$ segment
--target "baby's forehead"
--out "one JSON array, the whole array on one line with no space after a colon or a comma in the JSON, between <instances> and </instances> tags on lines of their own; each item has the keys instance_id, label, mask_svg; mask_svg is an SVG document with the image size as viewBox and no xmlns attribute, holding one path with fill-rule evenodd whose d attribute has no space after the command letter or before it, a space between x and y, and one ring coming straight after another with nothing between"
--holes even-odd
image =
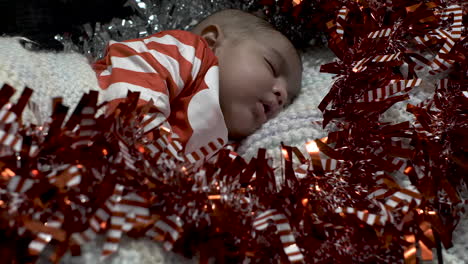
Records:
<instances>
[{"instance_id":1,"label":"baby's forehead","mask_svg":"<svg viewBox=\"0 0 468 264\"><path fill-rule=\"evenodd\" d=\"M263 45L269 46L275 49L280 53L286 55L295 55L294 58L290 58L293 59L299 59L298 56L297 52L295 48L288 38L278 31L273 29L269 29L271 30L266 30L262 32L259 32L252 37L254 37L259 39L262 40Z\"/></svg>"}]
</instances>

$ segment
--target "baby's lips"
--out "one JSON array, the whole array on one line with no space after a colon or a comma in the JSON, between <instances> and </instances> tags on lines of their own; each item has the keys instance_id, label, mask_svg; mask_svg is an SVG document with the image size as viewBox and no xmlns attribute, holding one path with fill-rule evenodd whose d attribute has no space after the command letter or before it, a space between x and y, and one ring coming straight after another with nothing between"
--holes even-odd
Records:
<instances>
[{"instance_id":1,"label":"baby's lips","mask_svg":"<svg viewBox=\"0 0 468 264\"><path fill-rule=\"evenodd\" d=\"M263 106L265 115L266 115L266 118L269 119L275 116L280 110L280 105L275 101L267 100L265 100L261 102Z\"/></svg>"}]
</instances>

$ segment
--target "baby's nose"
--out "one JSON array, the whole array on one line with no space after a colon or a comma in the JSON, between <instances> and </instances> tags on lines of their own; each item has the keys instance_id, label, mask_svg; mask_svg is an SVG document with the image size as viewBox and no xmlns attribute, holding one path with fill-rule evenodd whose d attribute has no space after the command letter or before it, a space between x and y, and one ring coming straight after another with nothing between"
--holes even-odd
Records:
<instances>
[{"instance_id":1,"label":"baby's nose","mask_svg":"<svg viewBox=\"0 0 468 264\"><path fill-rule=\"evenodd\" d=\"M288 96L286 88L280 86L276 86L273 88L273 92L276 98L279 110L280 109L282 109L285 105L287 101L287 96Z\"/></svg>"}]
</instances>

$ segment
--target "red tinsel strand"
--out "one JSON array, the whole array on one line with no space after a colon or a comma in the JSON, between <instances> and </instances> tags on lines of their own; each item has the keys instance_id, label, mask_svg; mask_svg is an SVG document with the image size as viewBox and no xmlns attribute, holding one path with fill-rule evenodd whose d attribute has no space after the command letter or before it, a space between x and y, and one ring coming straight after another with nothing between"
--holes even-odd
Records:
<instances>
[{"instance_id":1,"label":"red tinsel strand","mask_svg":"<svg viewBox=\"0 0 468 264\"><path fill-rule=\"evenodd\" d=\"M376 72L382 80L389 80L385 73L390 67L386 69L384 65L393 66L391 63L397 53L392 54L375 55L380 49L366 50L362 48L370 43L365 37L351 41L345 41L340 37L332 37L335 35L352 37L363 36L362 29L368 29L367 38L389 37L389 39L380 39L387 42L380 47L400 47L400 52L404 52L413 46L408 36L401 40L402 34L409 35L416 33L416 39L421 44L423 38L426 45L429 38L420 36L428 32L433 32L439 34L445 34L445 38L453 32L437 54L432 63L426 60L421 60L427 67L432 65L432 75L438 71L447 69L454 61L458 61L457 66L466 65L466 58L462 59L456 53L450 52L453 47L459 45L458 39L463 39L462 10L461 6L455 4L444 6L439 6L434 3L417 4L413 5L406 2L404 7L395 2L392 10L397 12L402 7L410 14L389 28L376 30L371 26L356 30L351 26L348 34L341 34L341 26L335 26L339 23L329 22L329 26L331 38L329 44L342 61L323 66L321 70L343 75L334 85L319 107L324 113L324 126L331 120L344 117L344 122L350 128L356 128L353 124L368 126L363 129L358 129L359 133L346 133L351 139L345 143L341 142L346 148L355 147L364 147L369 144L360 141L360 139L371 141L373 136L368 134L368 127L372 127L379 119L369 118L369 113L375 112L382 113L378 108L385 105L373 104L372 108L364 108L356 103L354 94L365 94L361 102L377 101L388 94L409 91L396 87L386 90L379 89L369 90L374 84L367 78ZM421 138L425 141L424 145L419 144L414 147L419 151L403 155L406 160L407 167L401 167L406 162L400 163L401 170L411 176L414 171L418 171L419 178L410 177L419 190L423 191L424 196L431 200L424 207L438 209L439 200L432 200L440 192L434 188L431 193L426 191L428 186L435 188L441 186L444 193L449 195L449 203L455 206L461 202L456 192L447 181L445 172L452 167L452 158L440 154L453 151L446 144L440 145L442 136L446 141L445 133L446 127L452 127L453 121L460 118L466 122L466 117L460 112L452 112L448 106L439 109L450 110L445 116L453 119L447 122L436 122L433 115L428 115L425 110L419 107L409 106L419 122L415 125L415 130L409 129L404 137L409 137L414 139ZM431 224L442 237L445 247L450 247L448 234L452 233L454 226L444 228L438 223L440 215L433 215ZM455 178L452 184L461 184L463 172L458 169L447 179ZM458 105L457 101L466 99L460 92L449 105L454 106ZM443 23L447 18L444 13L453 14L453 23ZM378 153L385 156L388 150L386 146L380 146ZM351 59L356 53L360 56L353 61L344 60L343 52ZM379 23L379 19L372 15L368 22ZM360 76L366 79L371 85L360 83ZM394 97L392 104L408 97ZM405 57L403 61L414 68L414 64ZM366 7L361 8L362 17L366 18ZM386 63L381 66L369 63L373 61ZM447 98L436 91L436 98ZM440 80L439 89L448 81ZM400 84L409 83L411 80L402 80ZM456 208L450 217L456 217ZM367 118L367 121L361 122L361 118ZM422 157L427 157L427 153L431 153L429 159ZM411 68L411 78L415 77ZM432 185L426 184L430 178ZM433 138L433 133L439 134ZM414 167L415 162L420 165ZM371 13L376 10L370 9ZM452 57L456 59L445 59ZM462 127L465 125L457 123ZM346 22L341 21L341 25Z\"/></svg>"}]
</instances>

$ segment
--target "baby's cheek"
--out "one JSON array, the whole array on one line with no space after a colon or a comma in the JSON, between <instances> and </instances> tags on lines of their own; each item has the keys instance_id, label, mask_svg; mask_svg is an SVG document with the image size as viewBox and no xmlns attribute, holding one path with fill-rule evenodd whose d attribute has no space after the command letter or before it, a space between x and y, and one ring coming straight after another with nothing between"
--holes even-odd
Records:
<instances>
[{"instance_id":1,"label":"baby's cheek","mask_svg":"<svg viewBox=\"0 0 468 264\"><path fill-rule=\"evenodd\" d=\"M252 112L248 110L248 108L244 106L240 106L238 107L234 107L233 111L228 114L226 122L229 130L230 135L235 135L235 137L240 138L245 137L253 133L257 129L259 128L261 124L258 124L254 121L256 120Z\"/></svg>"}]
</instances>

